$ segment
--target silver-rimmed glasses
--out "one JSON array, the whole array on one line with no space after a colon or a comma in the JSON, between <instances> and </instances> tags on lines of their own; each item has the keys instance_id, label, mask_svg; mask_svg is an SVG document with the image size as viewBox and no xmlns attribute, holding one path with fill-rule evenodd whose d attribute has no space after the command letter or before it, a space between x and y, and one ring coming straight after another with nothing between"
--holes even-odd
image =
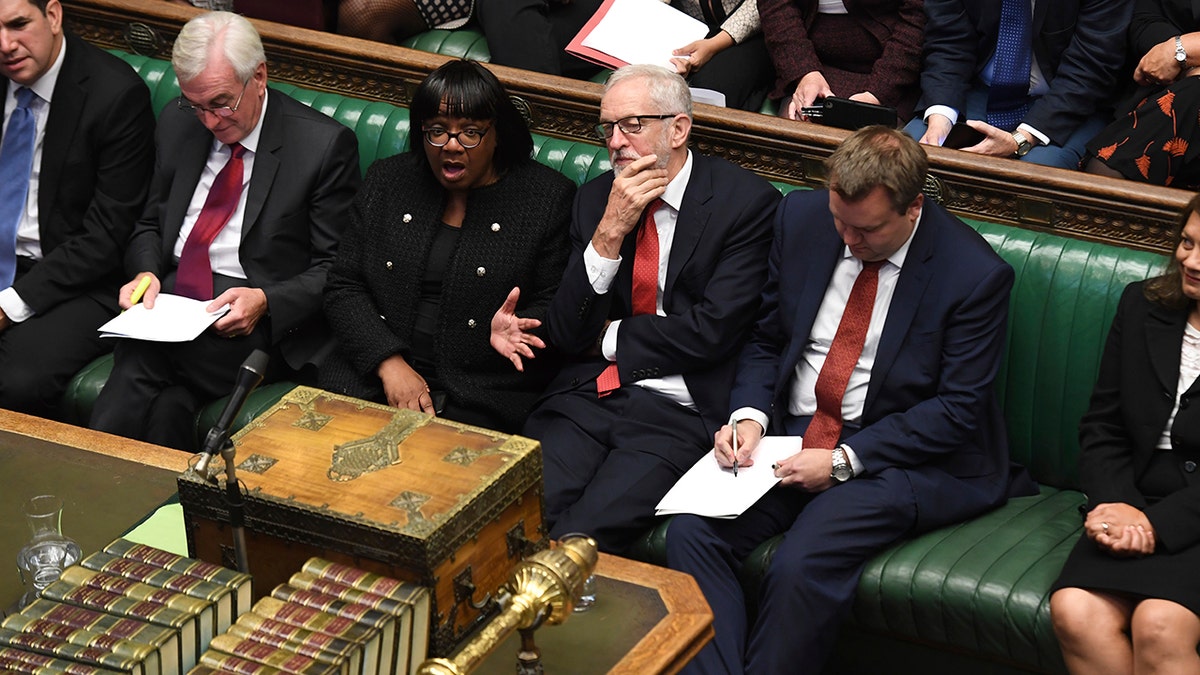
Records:
<instances>
[{"instance_id":1,"label":"silver-rimmed glasses","mask_svg":"<svg viewBox=\"0 0 1200 675\"><path fill-rule=\"evenodd\" d=\"M178 106L180 110L191 112L198 116L203 113L211 114L223 118L227 118L233 116L237 111L244 96L250 78L247 78L243 83L242 89L235 103L231 106L200 106L192 103L182 96L178 100Z\"/></svg>"},{"instance_id":2,"label":"silver-rimmed glasses","mask_svg":"<svg viewBox=\"0 0 1200 675\"><path fill-rule=\"evenodd\" d=\"M645 124L644 120L662 120L676 117L679 113L672 114L652 114L628 116L615 121L607 122L602 121L595 125L595 130L599 137L604 140L610 139L614 132L614 128L619 128L622 133L628 135L636 135L642 131Z\"/></svg>"}]
</instances>

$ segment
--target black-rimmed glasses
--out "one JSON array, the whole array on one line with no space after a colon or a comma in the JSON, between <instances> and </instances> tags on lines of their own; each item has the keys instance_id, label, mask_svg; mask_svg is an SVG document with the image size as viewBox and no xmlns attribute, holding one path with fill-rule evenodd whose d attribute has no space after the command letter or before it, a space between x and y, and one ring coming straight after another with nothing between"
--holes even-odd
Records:
<instances>
[{"instance_id":1,"label":"black-rimmed glasses","mask_svg":"<svg viewBox=\"0 0 1200 675\"><path fill-rule=\"evenodd\" d=\"M674 114L638 115L630 116L611 122L600 122L595 126L595 130L599 137L605 140L611 139L615 128L619 128L622 133L628 135L635 135L641 132L645 126L643 120L662 120L676 117L679 113Z\"/></svg>"},{"instance_id":2,"label":"black-rimmed glasses","mask_svg":"<svg viewBox=\"0 0 1200 675\"><path fill-rule=\"evenodd\" d=\"M471 149L479 145L491 127L482 129L470 128L455 132L451 132L443 127L430 127L423 130L425 141L433 147L444 147L453 137L465 149Z\"/></svg>"},{"instance_id":3,"label":"black-rimmed glasses","mask_svg":"<svg viewBox=\"0 0 1200 675\"><path fill-rule=\"evenodd\" d=\"M242 90L234 104L231 106L215 106L209 107L196 105L189 102L182 95L178 100L178 106L180 110L187 111L192 113L198 116L202 113L208 113L223 118L228 118L234 115L239 108L248 84L250 77L243 82Z\"/></svg>"}]
</instances>

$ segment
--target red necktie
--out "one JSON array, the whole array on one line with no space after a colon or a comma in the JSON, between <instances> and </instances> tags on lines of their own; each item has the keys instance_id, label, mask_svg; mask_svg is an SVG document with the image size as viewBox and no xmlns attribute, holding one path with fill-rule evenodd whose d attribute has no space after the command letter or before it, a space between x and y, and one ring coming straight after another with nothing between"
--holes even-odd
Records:
<instances>
[{"instance_id":1,"label":"red necktie","mask_svg":"<svg viewBox=\"0 0 1200 675\"><path fill-rule=\"evenodd\" d=\"M185 243L180 257L175 287L176 294L199 300L213 299L213 282L209 251L210 245L232 216L240 200L243 182L243 155L247 149L236 143L231 146L231 157L216 177L210 189L202 210Z\"/></svg>"},{"instance_id":2,"label":"red necktie","mask_svg":"<svg viewBox=\"0 0 1200 675\"><path fill-rule=\"evenodd\" d=\"M817 409L804 436L803 446L815 448L832 448L837 444L843 424L842 413L842 400L850 377L861 355L875 300L879 269L885 261L865 262L855 281L834 338L815 385Z\"/></svg>"},{"instance_id":3,"label":"red necktie","mask_svg":"<svg viewBox=\"0 0 1200 675\"><path fill-rule=\"evenodd\" d=\"M656 198L647 208L637 236L633 266L632 297L632 315L657 314L657 297L659 270L659 242L654 213L662 202ZM598 397L604 397L621 386L617 364L613 361L597 377Z\"/></svg>"}]
</instances>

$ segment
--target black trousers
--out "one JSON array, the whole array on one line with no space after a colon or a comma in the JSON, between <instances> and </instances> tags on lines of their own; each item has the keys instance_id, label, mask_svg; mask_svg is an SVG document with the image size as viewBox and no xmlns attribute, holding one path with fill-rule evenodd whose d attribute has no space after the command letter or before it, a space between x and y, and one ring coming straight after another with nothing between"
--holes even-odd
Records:
<instances>
[{"instance_id":1,"label":"black trousers","mask_svg":"<svg viewBox=\"0 0 1200 675\"><path fill-rule=\"evenodd\" d=\"M597 397L594 379L576 389L547 397L533 412L525 425L525 434L542 442L546 513L550 536L556 539L573 532L583 532L595 538L601 550L619 555L655 521L654 509L660 499L691 466L712 447L712 439L698 414L660 395L637 386L624 386L603 399Z\"/></svg>"},{"instance_id":2,"label":"black trousers","mask_svg":"<svg viewBox=\"0 0 1200 675\"><path fill-rule=\"evenodd\" d=\"M161 343L121 339L114 352L114 368L93 409L90 426L94 429L187 451L198 450L195 416L202 406L230 393L241 365L255 348L270 352L270 319L263 318L250 335L231 338L220 337L210 329L189 343ZM272 354L272 365L282 363L278 354ZM276 366L268 375L268 380L279 370Z\"/></svg>"},{"instance_id":3,"label":"black trousers","mask_svg":"<svg viewBox=\"0 0 1200 675\"><path fill-rule=\"evenodd\" d=\"M600 0L573 0L566 2L539 0L479 0L476 4L476 16L487 39L492 63L545 73L585 79L600 71L600 67L565 53L564 49L600 6Z\"/></svg>"},{"instance_id":4,"label":"black trousers","mask_svg":"<svg viewBox=\"0 0 1200 675\"><path fill-rule=\"evenodd\" d=\"M90 362L113 348L113 341L101 339L97 329L114 315L114 309L90 296L82 295L63 302L22 322L13 324L0 334L0 407L49 418L57 417L61 399L71 378ZM28 259L18 259L17 279L37 264ZM115 306L116 288L113 295Z\"/></svg>"}]
</instances>

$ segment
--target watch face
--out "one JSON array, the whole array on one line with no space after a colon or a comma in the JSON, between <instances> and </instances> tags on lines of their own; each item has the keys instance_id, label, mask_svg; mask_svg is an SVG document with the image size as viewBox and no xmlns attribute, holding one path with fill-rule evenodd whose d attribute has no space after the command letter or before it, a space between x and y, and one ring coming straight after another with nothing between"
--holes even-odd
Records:
<instances>
[{"instance_id":1,"label":"watch face","mask_svg":"<svg viewBox=\"0 0 1200 675\"><path fill-rule=\"evenodd\" d=\"M847 482L853 475L851 467L847 464L840 464L833 467L832 475L834 479L840 482Z\"/></svg>"}]
</instances>

